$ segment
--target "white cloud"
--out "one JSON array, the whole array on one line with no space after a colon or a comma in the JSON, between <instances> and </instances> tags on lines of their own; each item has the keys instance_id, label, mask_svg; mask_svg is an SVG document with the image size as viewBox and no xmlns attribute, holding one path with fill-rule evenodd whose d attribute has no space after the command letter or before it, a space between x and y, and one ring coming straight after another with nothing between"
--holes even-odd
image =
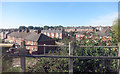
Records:
<instances>
[{"instance_id":1,"label":"white cloud","mask_svg":"<svg viewBox=\"0 0 120 74\"><path fill-rule=\"evenodd\" d=\"M88 21L88 25L95 26L100 26L98 25L105 26L112 26L114 20L118 18L118 13L116 12L114 13L109 14L102 16L92 19L89 23Z\"/></svg>"}]
</instances>

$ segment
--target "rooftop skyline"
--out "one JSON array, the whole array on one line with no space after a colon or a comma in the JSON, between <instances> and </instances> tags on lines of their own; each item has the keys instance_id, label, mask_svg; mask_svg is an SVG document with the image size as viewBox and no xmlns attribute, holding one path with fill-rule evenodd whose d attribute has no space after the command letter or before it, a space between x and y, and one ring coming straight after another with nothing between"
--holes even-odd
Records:
<instances>
[{"instance_id":1,"label":"rooftop skyline","mask_svg":"<svg viewBox=\"0 0 120 74\"><path fill-rule=\"evenodd\" d=\"M61 25L66 27L67 26L97 26L101 25L102 26L112 26L113 21L117 18L118 12L118 2L3 2L2 5L2 25L0 27L3 28L18 28L20 26L41 26L41 27L46 25L51 26L56 26Z\"/></svg>"}]
</instances>

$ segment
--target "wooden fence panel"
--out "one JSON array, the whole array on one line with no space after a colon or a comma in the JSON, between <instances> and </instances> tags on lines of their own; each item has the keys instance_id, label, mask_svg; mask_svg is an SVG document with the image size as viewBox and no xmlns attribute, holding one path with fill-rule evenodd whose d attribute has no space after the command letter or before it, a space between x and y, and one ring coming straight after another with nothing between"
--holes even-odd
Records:
<instances>
[{"instance_id":1,"label":"wooden fence panel","mask_svg":"<svg viewBox=\"0 0 120 74\"><path fill-rule=\"evenodd\" d=\"M26 58L25 57L21 57L20 59L21 67L21 72L25 72L26 70ZM21 43L21 48L20 53L23 55L25 55L26 48L25 47L25 41L24 41L22 42Z\"/></svg>"}]
</instances>

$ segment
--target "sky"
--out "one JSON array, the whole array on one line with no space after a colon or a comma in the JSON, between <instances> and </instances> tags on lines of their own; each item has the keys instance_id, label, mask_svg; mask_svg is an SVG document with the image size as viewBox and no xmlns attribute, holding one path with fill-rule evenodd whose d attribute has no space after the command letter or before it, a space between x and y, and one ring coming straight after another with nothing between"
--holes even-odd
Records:
<instances>
[{"instance_id":1,"label":"sky","mask_svg":"<svg viewBox=\"0 0 120 74\"><path fill-rule=\"evenodd\" d=\"M3 2L2 5L2 25L0 25L0 28L18 28L20 26L41 26L41 27L46 25L51 26L56 26L61 25L66 27L67 26L100 26L98 25L105 26L110 26L112 25L114 20L117 19L118 15L118 2Z\"/></svg>"}]
</instances>

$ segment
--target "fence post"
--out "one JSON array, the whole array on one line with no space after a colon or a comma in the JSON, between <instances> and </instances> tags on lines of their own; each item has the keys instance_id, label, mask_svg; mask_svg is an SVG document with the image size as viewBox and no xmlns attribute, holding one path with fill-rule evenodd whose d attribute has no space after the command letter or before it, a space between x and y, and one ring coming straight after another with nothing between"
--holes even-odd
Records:
<instances>
[{"instance_id":1,"label":"fence post","mask_svg":"<svg viewBox=\"0 0 120 74\"><path fill-rule=\"evenodd\" d=\"M73 74L73 58L69 58L69 74ZM73 56L73 47L74 49L73 44L72 42L69 42L69 56Z\"/></svg>"},{"instance_id":2,"label":"fence post","mask_svg":"<svg viewBox=\"0 0 120 74\"><path fill-rule=\"evenodd\" d=\"M118 74L120 74L120 59L118 59ZM118 46L119 46L118 51L118 58L120 55L120 43L119 41Z\"/></svg>"},{"instance_id":3,"label":"fence post","mask_svg":"<svg viewBox=\"0 0 120 74\"><path fill-rule=\"evenodd\" d=\"M26 66L26 61L25 57L21 57L20 59L21 67L21 72L25 72ZM26 48L25 47L25 41L24 41L22 42L21 43L21 50L20 51L21 55L25 55Z\"/></svg>"},{"instance_id":4,"label":"fence post","mask_svg":"<svg viewBox=\"0 0 120 74\"><path fill-rule=\"evenodd\" d=\"M46 44L44 44L44 56L46 52L45 47Z\"/></svg>"}]
</instances>

